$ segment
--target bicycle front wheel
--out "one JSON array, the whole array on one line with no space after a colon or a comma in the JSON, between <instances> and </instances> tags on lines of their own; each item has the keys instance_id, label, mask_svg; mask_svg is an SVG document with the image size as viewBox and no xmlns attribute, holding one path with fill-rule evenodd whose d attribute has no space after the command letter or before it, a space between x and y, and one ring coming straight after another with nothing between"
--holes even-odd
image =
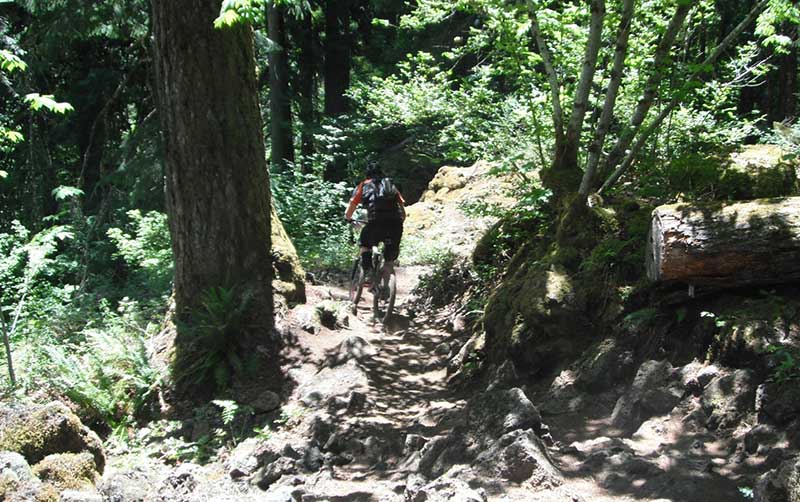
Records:
<instances>
[{"instance_id":1,"label":"bicycle front wheel","mask_svg":"<svg viewBox=\"0 0 800 502\"><path fill-rule=\"evenodd\" d=\"M351 273L351 281L350 285L349 298L352 303L352 308L354 314L357 310L357 305L361 298L364 284L364 273L362 268L360 265L360 259L355 259Z\"/></svg>"}]
</instances>

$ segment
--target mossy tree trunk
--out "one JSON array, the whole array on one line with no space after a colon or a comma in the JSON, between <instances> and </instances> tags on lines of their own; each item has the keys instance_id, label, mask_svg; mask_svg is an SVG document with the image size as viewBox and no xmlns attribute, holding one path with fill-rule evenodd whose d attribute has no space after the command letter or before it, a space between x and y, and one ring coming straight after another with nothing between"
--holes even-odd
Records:
<instances>
[{"instance_id":1,"label":"mossy tree trunk","mask_svg":"<svg viewBox=\"0 0 800 502\"><path fill-rule=\"evenodd\" d=\"M152 4L158 98L166 160L166 201L175 262L175 294L178 334L175 343L176 361L180 361L182 351L191 346L192 338L191 321L194 314L201 311L204 295L213 288L223 288L251 296L245 315L246 323L241 335L265 336L272 327L272 269L270 255L270 193L256 84L252 29L246 25L214 30L213 22L220 12L221 0L154 0Z\"/></svg>"}]
</instances>

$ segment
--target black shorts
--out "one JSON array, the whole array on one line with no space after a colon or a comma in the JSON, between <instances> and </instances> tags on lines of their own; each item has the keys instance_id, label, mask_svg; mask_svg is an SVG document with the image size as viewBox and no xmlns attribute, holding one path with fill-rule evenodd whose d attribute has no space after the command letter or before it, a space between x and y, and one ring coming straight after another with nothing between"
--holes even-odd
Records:
<instances>
[{"instance_id":1,"label":"black shorts","mask_svg":"<svg viewBox=\"0 0 800 502\"><path fill-rule=\"evenodd\" d=\"M403 220L394 220L370 221L361 231L359 242L362 247L371 247L381 242L384 242L384 258L388 261L393 261L397 259L399 255L399 249L403 231Z\"/></svg>"}]
</instances>

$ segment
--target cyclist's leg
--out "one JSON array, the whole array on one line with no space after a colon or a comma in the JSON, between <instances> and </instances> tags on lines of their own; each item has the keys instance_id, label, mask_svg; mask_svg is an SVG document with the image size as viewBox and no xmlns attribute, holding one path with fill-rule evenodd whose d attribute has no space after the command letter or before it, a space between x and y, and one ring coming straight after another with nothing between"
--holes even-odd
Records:
<instances>
[{"instance_id":1,"label":"cyclist's leg","mask_svg":"<svg viewBox=\"0 0 800 502\"><path fill-rule=\"evenodd\" d=\"M386 222L383 237L385 242L384 251L384 258L387 263L393 262L398 259L403 230L403 224L402 220L392 220Z\"/></svg>"}]
</instances>

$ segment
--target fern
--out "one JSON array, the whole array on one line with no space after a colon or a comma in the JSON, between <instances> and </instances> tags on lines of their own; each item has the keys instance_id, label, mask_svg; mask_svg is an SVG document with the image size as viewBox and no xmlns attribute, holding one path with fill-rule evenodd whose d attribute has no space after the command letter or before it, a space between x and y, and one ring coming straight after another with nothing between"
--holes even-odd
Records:
<instances>
[{"instance_id":1,"label":"fern","mask_svg":"<svg viewBox=\"0 0 800 502\"><path fill-rule=\"evenodd\" d=\"M248 292L241 294L234 288L230 289L219 287L210 289L204 293L201 303L202 309L187 322L181 324L180 328L189 338L189 347L181 359L175 363L175 373L177 381L182 384L205 385L212 382L216 391L226 388L234 375L252 372L255 368L255 358L253 354L245 356L240 343L242 333L250 327L246 325L246 314L252 299L252 294Z\"/></svg>"},{"instance_id":2,"label":"fern","mask_svg":"<svg viewBox=\"0 0 800 502\"><path fill-rule=\"evenodd\" d=\"M235 401L229 400L213 400L212 403L220 407L222 411L221 416L222 416L223 424L227 426L231 424L234 420L239 410L239 405Z\"/></svg>"}]
</instances>

